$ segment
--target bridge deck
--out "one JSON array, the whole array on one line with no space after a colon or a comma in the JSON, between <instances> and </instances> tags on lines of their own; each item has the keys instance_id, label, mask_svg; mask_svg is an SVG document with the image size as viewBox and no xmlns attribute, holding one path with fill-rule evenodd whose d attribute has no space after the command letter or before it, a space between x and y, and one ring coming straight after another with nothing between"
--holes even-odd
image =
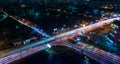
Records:
<instances>
[{"instance_id":1,"label":"bridge deck","mask_svg":"<svg viewBox=\"0 0 120 64\"><path fill-rule=\"evenodd\" d=\"M111 23L115 21L113 20L120 20L120 18L115 18L107 20L100 22L96 23L85 27L76 29L62 34L55 36L43 41L40 41L36 43L23 47L15 50L13 50L9 52L1 54L0 59L0 64L7 64L14 61L18 60L29 55L37 52L45 48L46 48L46 44L44 43L52 42L50 43L55 43L63 41L74 37L78 35L81 35L82 33L94 30L104 26L107 25L111 24ZM109 53L105 55L101 55L103 54L98 52L95 52L94 55L96 55L96 53L100 56L99 57L101 56L105 58L103 59L107 59L106 60L110 58L112 58L111 61L117 64L120 64L119 62L120 58L120 57L119 57L115 55L113 55ZM88 51L92 53L91 51L87 50L86 53Z\"/></svg>"}]
</instances>

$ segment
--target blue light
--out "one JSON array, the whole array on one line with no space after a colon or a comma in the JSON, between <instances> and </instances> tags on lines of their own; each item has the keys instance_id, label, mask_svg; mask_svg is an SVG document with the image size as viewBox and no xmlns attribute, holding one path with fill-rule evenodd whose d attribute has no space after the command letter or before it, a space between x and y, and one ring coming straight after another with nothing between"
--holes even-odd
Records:
<instances>
[{"instance_id":1,"label":"blue light","mask_svg":"<svg viewBox=\"0 0 120 64\"><path fill-rule=\"evenodd\" d=\"M81 41L81 37L76 37L76 41L79 42Z\"/></svg>"},{"instance_id":2,"label":"blue light","mask_svg":"<svg viewBox=\"0 0 120 64\"><path fill-rule=\"evenodd\" d=\"M59 29L55 28L54 29L53 31L57 31Z\"/></svg>"},{"instance_id":3,"label":"blue light","mask_svg":"<svg viewBox=\"0 0 120 64\"><path fill-rule=\"evenodd\" d=\"M98 10L96 8L93 12L95 13L93 14L97 14L98 12Z\"/></svg>"},{"instance_id":4,"label":"blue light","mask_svg":"<svg viewBox=\"0 0 120 64\"><path fill-rule=\"evenodd\" d=\"M39 31L39 29L38 28L34 28L35 31Z\"/></svg>"},{"instance_id":5,"label":"blue light","mask_svg":"<svg viewBox=\"0 0 120 64\"><path fill-rule=\"evenodd\" d=\"M82 39L78 38L75 40L79 41Z\"/></svg>"},{"instance_id":6,"label":"blue light","mask_svg":"<svg viewBox=\"0 0 120 64\"><path fill-rule=\"evenodd\" d=\"M100 42L97 40L96 39L95 44L98 44Z\"/></svg>"},{"instance_id":7,"label":"blue light","mask_svg":"<svg viewBox=\"0 0 120 64\"><path fill-rule=\"evenodd\" d=\"M113 42L107 42L108 46L112 46L113 44Z\"/></svg>"},{"instance_id":8,"label":"blue light","mask_svg":"<svg viewBox=\"0 0 120 64\"><path fill-rule=\"evenodd\" d=\"M89 61L85 59L83 62L85 62L82 64L90 64L90 62Z\"/></svg>"}]
</instances>

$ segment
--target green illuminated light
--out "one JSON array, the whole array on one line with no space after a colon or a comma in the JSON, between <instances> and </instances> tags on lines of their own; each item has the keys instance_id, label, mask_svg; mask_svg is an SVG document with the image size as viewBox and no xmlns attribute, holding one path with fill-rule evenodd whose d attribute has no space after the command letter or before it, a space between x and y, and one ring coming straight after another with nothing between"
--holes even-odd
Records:
<instances>
[{"instance_id":1,"label":"green illuminated light","mask_svg":"<svg viewBox=\"0 0 120 64\"><path fill-rule=\"evenodd\" d=\"M53 54L55 52L50 48L46 48L45 51L50 54Z\"/></svg>"}]
</instances>

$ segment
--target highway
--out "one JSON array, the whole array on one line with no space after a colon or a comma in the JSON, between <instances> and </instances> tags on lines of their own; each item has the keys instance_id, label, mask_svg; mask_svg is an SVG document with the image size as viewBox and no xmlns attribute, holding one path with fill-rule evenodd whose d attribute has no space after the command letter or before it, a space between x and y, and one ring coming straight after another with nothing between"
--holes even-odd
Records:
<instances>
[{"instance_id":1,"label":"highway","mask_svg":"<svg viewBox=\"0 0 120 64\"><path fill-rule=\"evenodd\" d=\"M119 64L120 62L120 57L119 57L108 52L102 50L94 47L94 46L86 44L81 42L80 44L74 45L76 44L71 44L65 41L66 42L62 41L64 42L58 44L57 42L57 44L53 44L53 46L65 46L76 50L80 52L78 53L82 52L85 56L86 55L92 59L97 61L103 64L105 63L108 64ZM52 45L52 44L51 43L51 45Z\"/></svg>"},{"instance_id":2,"label":"highway","mask_svg":"<svg viewBox=\"0 0 120 64\"><path fill-rule=\"evenodd\" d=\"M44 32L43 31L43 30L37 27L38 26L29 21L25 19L22 19L22 21L17 19L15 19L17 18L8 14L4 11L2 9L2 11L4 14L2 19L0 19L0 21L1 21L7 18L8 17L22 24L23 25L24 25L34 30L43 36L50 37L50 35L49 35Z\"/></svg>"},{"instance_id":3,"label":"highway","mask_svg":"<svg viewBox=\"0 0 120 64\"><path fill-rule=\"evenodd\" d=\"M27 20L26 22L25 18L23 21L19 20L12 16L8 16L11 18L15 20L16 21L17 21L22 24L34 30L40 34L42 34L42 36L51 37L49 35L44 32L43 31L42 29L35 27L38 25L36 25L31 22Z\"/></svg>"},{"instance_id":4,"label":"highway","mask_svg":"<svg viewBox=\"0 0 120 64\"><path fill-rule=\"evenodd\" d=\"M48 46L46 44L48 43L52 45L55 44L57 44L59 42L64 41L68 39L70 39L78 35L81 35L87 32L89 32L97 29L104 26L108 25L112 23L116 20L120 20L120 18L118 17L116 18L115 18L99 22L85 27L80 28L67 32L66 32L62 34L56 35L58 36L51 37L47 39L42 41L37 41L39 42L26 46L25 46L21 48L19 48L15 50L13 50L9 52L1 54L0 59L0 64L7 64L20 59L27 56L37 52L46 48ZM120 64L119 59L120 61L120 57L115 55L111 56L113 54L108 53L111 55L106 54L108 55L104 54L106 55L103 54L104 56L108 56L103 58L106 60L108 59L108 57L113 58L109 61L112 61L117 64ZM94 53L94 55L96 55L100 54L99 57L102 57L101 53L102 54L102 53L93 52L89 51L92 53ZM83 50L84 48L86 52L86 56L88 52L87 53L88 49L87 51L83 46ZM78 49L82 49L81 48L79 45L80 48ZM98 50L97 48L95 51Z\"/></svg>"}]
</instances>

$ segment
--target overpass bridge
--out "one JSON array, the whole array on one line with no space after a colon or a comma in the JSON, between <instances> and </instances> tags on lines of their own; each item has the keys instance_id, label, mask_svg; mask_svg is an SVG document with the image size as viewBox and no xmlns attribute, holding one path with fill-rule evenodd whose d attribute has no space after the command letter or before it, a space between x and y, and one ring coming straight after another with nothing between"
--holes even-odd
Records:
<instances>
[{"instance_id":1,"label":"overpass bridge","mask_svg":"<svg viewBox=\"0 0 120 64\"><path fill-rule=\"evenodd\" d=\"M78 35L82 35L84 33L92 31L97 29L103 27L112 23L116 20L120 20L120 18L118 17L116 18L115 18L99 22L85 27L76 29L68 32L66 32L62 34L52 37L49 38L45 40L41 41L39 41L36 43L26 46L16 49L8 51L9 52L4 52L0 54L0 64L8 64L12 62L16 61L30 55L35 53L46 48L47 48L47 43L48 43L52 46L57 45L61 45L69 47L73 47L72 48L77 50L79 51L83 50L83 54L84 54L92 58L93 59L94 59L99 62L103 63L105 62L107 63L120 64L120 57L116 55L114 55L110 53L104 51L97 48L92 49L94 50L88 50L90 49L87 44L81 43L80 45L73 45L65 43L60 43L61 41L65 41L74 37ZM86 46L87 45L87 48Z\"/></svg>"}]
</instances>

